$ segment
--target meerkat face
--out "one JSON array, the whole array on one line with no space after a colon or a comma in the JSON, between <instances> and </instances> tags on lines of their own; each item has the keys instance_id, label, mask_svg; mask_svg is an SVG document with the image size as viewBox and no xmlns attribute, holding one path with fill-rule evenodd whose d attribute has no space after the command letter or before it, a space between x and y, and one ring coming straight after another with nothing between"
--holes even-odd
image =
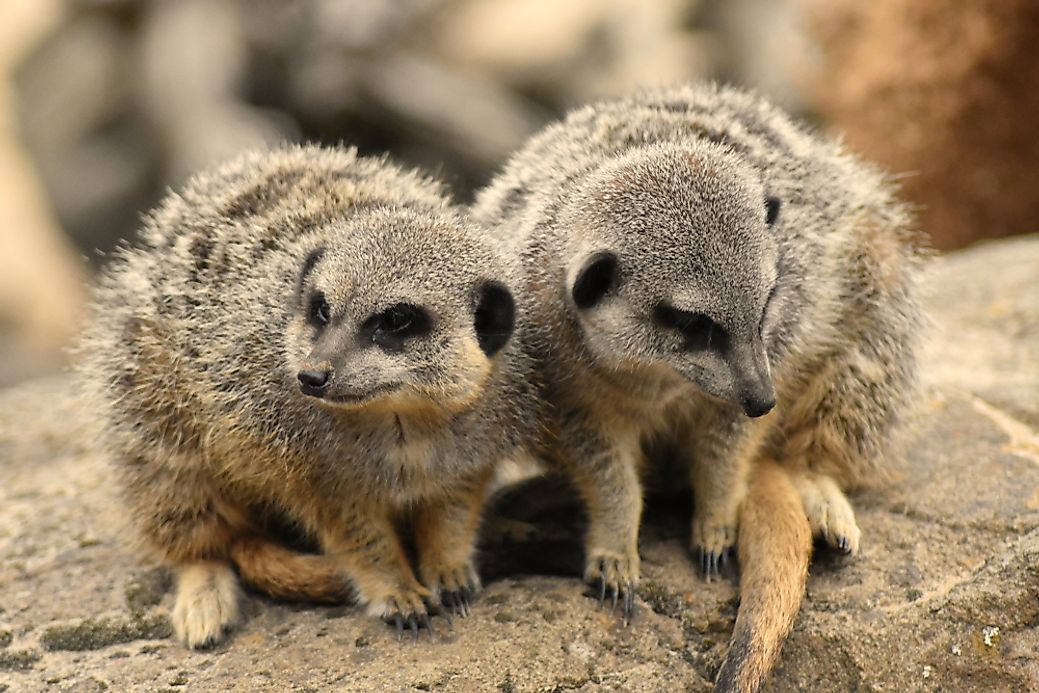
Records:
<instances>
[{"instance_id":1,"label":"meerkat face","mask_svg":"<svg viewBox=\"0 0 1039 693\"><path fill-rule=\"evenodd\" d=\"M559 218L571 237L571 263L567 270L568 298L582 328L586 345L597 363L605 367L623 369L665 365L710 394L738 406L749 416L762 416L774 407L775 397L762 329L768 300L776 285L778 250L771 231L779 216L780 201L767 196L754 171L717 145L696 142L683 147L651 145L610 163L593 176Z\"/></svg>"},{"instance_id":2,"label":"meerkat face","mask_svg":"<svg viewBox=\"0 0 1039 693\"><path fill-rule=\"evenodd\" d=\"M432 219L412 212L382 210L360 215L335 230L326 244L310 249L301 267L287 347L289 375L301 394L322 406L362 409L462 411L479 396L492 370L494 359L512 335L514 316L513 297L504 283L491 277L505 276L501 262L459 218Z\"/></svg>"}]
</instances>

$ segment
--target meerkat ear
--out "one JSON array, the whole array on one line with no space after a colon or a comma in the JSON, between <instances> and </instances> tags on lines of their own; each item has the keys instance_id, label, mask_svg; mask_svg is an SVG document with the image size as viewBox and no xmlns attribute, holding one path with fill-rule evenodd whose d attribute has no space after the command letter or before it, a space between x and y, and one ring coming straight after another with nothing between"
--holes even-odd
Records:
<instances>
[{"instance_id":1,"label":"meerkat ear","mask_svg":"<svg viewBox=\"0 0 1039 693\"><path fill-rule=\"evenodd\" d=\"M515 317L515 307L512 295L504 285L495 281L487 281L480 286L474 320L474 326L479 346L488 357L492 356L505 346L513 332Z\"/></svg>"},{"instance_id":2,"label":"meerkat ear","mask_svg":"<svg viewBox=\"0 0 1039 693\"><path fill-rule=\"evenodd\" d=\"M770 195L766 200L766 224L770 226L774 224L778 217L781 205L779 198Z\"/></svg>"},{"instance_id":3,"label":"meerkat ear","mask_svg":"<svg viewBox=\"0 0 1039 693\"><path fill-rule=\"evenodd\" d=\"M588 309L599 303L614 284L617 267L617 258L614 254L607 252L601 252L593 255L585 262L574 283L571 292L575 305L581 309Z\"/></svg>"}]
</instances>

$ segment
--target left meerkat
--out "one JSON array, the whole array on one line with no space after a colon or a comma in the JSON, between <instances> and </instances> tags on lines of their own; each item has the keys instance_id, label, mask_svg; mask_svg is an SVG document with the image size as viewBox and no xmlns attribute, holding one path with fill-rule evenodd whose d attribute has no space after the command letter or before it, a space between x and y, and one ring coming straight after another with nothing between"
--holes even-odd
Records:
<instances>
[{"instance_id":1,"label":"left meerkat","mask_svg":"<svg viewBox=\"0 0 1039 693\"><path fill-rule=\"evenodd\" d=\"M350 150L306 146L251 153L191 180L180 194L171 194L146 220L136 249L121 249L100 279L92 324L79 345L80 373L96 402L105 446L116 464L130 515L146 546L173 569L179 581L172 619L177 638L192 649L218 643L237 618L238 569L244 581L278 597L330 600L353 596L372 615L412 630L430 626L427 604L464 612L480 581L474 567L474 545L484 493L496 461L525 439L537 404L524 357L510 339L517 319L505 264L476 229L449 203L439 182ZM264 509L272 509L317 541L321 554L299 554L264 536ZM418 570L413 571L397 530L403 522L413 526Z\"/></svg>"}]
</instances>

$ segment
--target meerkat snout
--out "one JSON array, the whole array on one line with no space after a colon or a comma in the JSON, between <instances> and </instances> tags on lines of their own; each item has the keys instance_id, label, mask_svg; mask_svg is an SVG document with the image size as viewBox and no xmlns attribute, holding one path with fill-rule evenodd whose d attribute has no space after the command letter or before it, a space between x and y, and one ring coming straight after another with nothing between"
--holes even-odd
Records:
<instances>
[{"instance_id":1,"label":"meerkat snout","mask_svg":"<svg viewBox=\"0 0 1039 693\"><path fill-rule=\"evenodd\" d=\"M761 393L756 393L744 395L742 402L744 412L748 417L755 418L768 414L775 406L775 398L771 391L767 394Z\"/></svg>"},{"instance_id":2,"label":"meerkat snout","mask_svg":"<svg viewBox=\"0 0 1039 693\"><path fill-rule=\"evenodd\" d=\"M300 387L301 392L308 396L322 398L328 390L331 379L331 373L329 368L320 368L314 369L306 368L299 371L297 377Z\"/></svg>"},{"instance_id":3,"label":"meerkat snout","mask_svg":"<svg viewBox=\"0 0 1039 693\"><path fill-rule=\"evenodd\" d=\"M770 412L776 404L775 391L772 380L768 357L763 344L760 340L755 340L750 344L733 350L731 359L737 390L738 403L748 417L757 418Z\"/></svg>"}]
</instances>

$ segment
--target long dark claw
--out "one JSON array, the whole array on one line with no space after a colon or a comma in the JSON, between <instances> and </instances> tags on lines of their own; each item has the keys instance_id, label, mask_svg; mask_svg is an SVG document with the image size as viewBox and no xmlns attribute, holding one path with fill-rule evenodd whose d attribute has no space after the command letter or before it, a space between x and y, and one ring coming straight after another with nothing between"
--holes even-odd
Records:
<instances>
[{"instance_id":1,"label":"long dark claw","mask_svg":"<svg viewBox=\"0 0 1039 693\"><path fill-rule=\"evenodd\" d=\"M611 597L611 607L609 613L611 617L614 615L618 601L619 593L619 589L617 585L611 585L610 589Z\"/></svg>"},{"instance_id":2,"label":"long dark claw","mask_svg":"<svg viewBox=\"0 0 1039 693\"><path fill-rule=\"evenodd\" d=\"M447 601L450 597L450 592L443 592L441 595L441 599L442 607L441 612L448 626L449 630L453 630L452 607Z\"/></svg>"},{"instance_id":3,"label":"long dark claw","mask_svg":"<svg viewBox=\"0 0 1039 693\"><path fill-rule=\"evenodd\" d=\"M702 557L701 561L704 577L707 582L711 582L720 577L720 569L721 553L714 551L708 551L701 549L701 553Z\"/></svg>"},{"instance_id":4,"label":"long dark claw","mask_svg":"<svg viewBox=\"0 0 1039 693\"><path fill-rule=\"evenodd\" d=\"M471 605L472 595L468 587L463 587L459 590L461 597L461 601L463 608L463 616L468 617L471 613Z\"/></svg>"},{"instance_id":5,"label":"long dark claw","mask_svg":"<svg viewBox=\"0 0 1039 693\"><path fill-rule=\"evenodd\" d=\"M600 594L599 595L599 604L600 608L604 605L606 596L606 581L604 576L600 576L599 579Z\"/></svg>"},{"instance_id":6,"label":"long dark claw","mask_svg":"<svg viewBox=\"0 0 1039 693\"><path fill-rule=\"evenodd\" d=\"M399 612L394 614L394 621L397 632L398 637L398 641L401 641L403 635L403 631L404 623L402 615Z\"/></svg>"},{"instance_id":7,"label":"long dark claw","mask_svg":"<svg viewBox=\"0 0 1039 693\"><path fill-rule=\"evenodd\" d=\"M452 614L456 614L458 606L456 596L453 591L449 591L444 593L443 598L445 604L449 609Z\"/></svg>"},{"instance_id":8,"label":"long dark claw","mask_svg":"<svg viewBox=\"0 0 1039 693\"><path fill-rule=\"evenodd\" d=\"M623 617L624 625L628 626L631 622L633 618L635 591L633 583L629 583L625 596L623 610Z\"/></svg>"},{"instance_id":9,"label":"long dark claw","mask_svg":"<svg viewBox=\"0 0 1039 693\"><path fill-rule=\"evenodd\" d=\"M418 642L419 632L418 621L415 615L413 614L408 617L407 622L412 634L413 642Z\"/></svg>"},{"instance_id":10,"label":"long dark claw","mask_svg":"<svg viewBox=\"0 0 1039 693\"><path fill-rule=\"evenodd\" d=\"M431 619L428 613L424 613L419 617L420 625L428 630L430 641L434 641L435 631Z\"/></svg>"}]
</instances>

